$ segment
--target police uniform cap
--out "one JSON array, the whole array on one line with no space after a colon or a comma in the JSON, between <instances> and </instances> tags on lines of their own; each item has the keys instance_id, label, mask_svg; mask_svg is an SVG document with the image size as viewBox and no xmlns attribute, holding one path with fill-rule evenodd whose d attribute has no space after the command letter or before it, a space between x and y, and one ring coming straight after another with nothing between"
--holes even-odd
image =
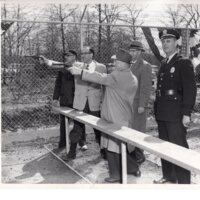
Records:
<instances>
[{"instance_id":1,"label":"police uniform cap","mask_svg":"<svg viewBox=\"0 0 200 200\"><path fill-rule=\"evenodd\" d=\"M133 49L140 50L144 52L145 51L141 42L137 41L133 41L130 46L129 49Z\"/></svg>"},{"instance_id":2,"label":"police uniform cap","mask_svg":"<svg viewBox=\"0 0 200 200\"><path fill-rule=\"evenodd\" d=\"M123 49L119 49L119 50L116 56L116 59L122 62L124 62L130 64L132 59L132 57L127 51Z\"/></svg>"},{"instance_id":3,"label":"police uniform cap","mask_svg":"<svg viewBox=\"0 0 200 200\"><path fill-rule=\"evenodd\" d=\"M180 38L180 34L174 29L165 29L159 32L159 37L162 41L162 39L170 38L174 38L178 40Z\"/></svg>"}]
</instances>

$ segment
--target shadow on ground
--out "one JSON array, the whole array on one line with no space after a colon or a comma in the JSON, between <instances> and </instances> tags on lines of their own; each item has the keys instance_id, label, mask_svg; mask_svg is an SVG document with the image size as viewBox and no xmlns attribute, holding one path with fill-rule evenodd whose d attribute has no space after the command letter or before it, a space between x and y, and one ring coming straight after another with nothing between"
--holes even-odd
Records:
<instances>
[{"instance_id":1,"label":"shadow on ground","mask_svg":"<svg viewBox=\"0 0 200 200\"><path fill-rule=\"evenodd\" d=\"M48 184L73 184L81 181L82 178L61 162L56 159L51 153L47 153L23 165L21 171L20 175L14 177L11 181L7 182L8 183L29 183Z\"/></svg>"}]
</instances>

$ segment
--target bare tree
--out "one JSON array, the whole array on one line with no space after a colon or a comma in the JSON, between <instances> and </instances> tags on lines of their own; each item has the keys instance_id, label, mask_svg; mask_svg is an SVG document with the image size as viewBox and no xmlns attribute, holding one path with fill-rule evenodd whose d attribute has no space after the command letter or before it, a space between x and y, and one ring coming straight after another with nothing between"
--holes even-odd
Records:
<instances>
[{"instance_id":1,"label":"bare tree","mask_svg":"<svg viewBox=\"0 0 200 200\"><path fill-rule=\"evenodd\" d=\"M184 17L182 16L183 10L181 5L173 5L175 4L171 5L172 4L168 5L167 4L166 10L164 14L165 14L166 17L165 18L164 16L165 20L166 21L163 21L161 20L162 23L166 25L164 26L169 26L178 27L184 24ZM167 16L168 20L166 20L166 18Z\"/></svg>"},{"instance_id":2,"label":"bare tree","mask_svg":"<svg viewBox=\"0 0 200 200\"><path fill-rule=\"evenodd\" d=\"M168 17L169 21L161 21L167 26L172 26L176 27L187 26L193 28L199 28L200 26L200 5L196 4L179 4L177 5L171 4L166 7L165 16L167 13L167 19Z\"/></svg>"},{"instance_id":3,"label":"bare tree","mask_svg":"<svg viewBox=\"0 0 200 200\"><path fill-rule=\"evenodd\" d=\"M114 26L113 25L117 24L120 14L122 10L122 5L114 4L105 4L101 5L95 5L98 15L98 19L97 17L99 23L105 24L105 26L102 26L104 25L98 27L98 39L99 37L98 43L98 47L99 59L101 59L102 57L106 60L104 61L109 61L109 60L111 56L114 43L114 37L116 36L117 28ZM101 52L100 49L104 49L104 52Z\"/></svg>"},{"instance_id":4,"label":"bare tree","mask_svg":"<svg viewBox=\"0 0 200 200\"><path fill-rule=\"evenodd\" d=\"M183 12L182 16L186 23L192 28L199 28L200 26L200 5L196 4L197 5L193 4L189 4L185 5L186 4L181 4L182 8L183 8Z\"/></svg>"},{"instance_id":5,"label":"bare tree","mask_svg":"<svg viewBox=\"0 0 200 200\"><path fill-rule=\"evenodd\" d=\"M58 4L50 4L48 10L49 15L48 18L52 21L59 21L61 22L59 26L60 26L59 30L61 38L62 50L63 51L62 58L64 62L64 54L66 50L66 37L67 37L65 33L66 33L67 26L64 25L63 22L68 22L66 21L72 19L72 17L74 13L78 7L78 5L73 6L68 4L64 5L62 4L56 5Z\"/></svg>"},{"instance_id":6,"label":"bare tree","mask_svg":"<svg viewBox=\"0 0 200 200\"><path fill-rule=\"evenodd\" d=\"M12 55L22 55L23 51L25 47L25 41L33 28L34 28L35 24L34 23L30 23L22 22L24 23L19 22L15 22L9 29L6 33L5 36L6 48L8 53L7 54L11 56ZM16 6L18 7L7 7L7 4L5 4L3 8L2 8L6 14L4 17L12 18L21 20L22 19L26 19L25 16L26 16L26 12L24 12L25 9L26 8L19 5Z\"/></svg>"},{"instance_id":7,"label":"bare tree","mask_svg":"<svg viewBox=\"0 0 200 200\"><path fill-rule=\"evenodd\" d=\"M144 22L144 17L146 17L146 15L144 13L145 8L146 7L135 4L127 4L129 5L124 5L125 13L127 14L123 14L120 18L120 20L128 24L128 25L132 25L134 26L130 28L132 40L134 40L138 39L138 37L136 33L139 28L139 27L133 27L135 26L141 26Z\"/></svg>"}]
</instances>

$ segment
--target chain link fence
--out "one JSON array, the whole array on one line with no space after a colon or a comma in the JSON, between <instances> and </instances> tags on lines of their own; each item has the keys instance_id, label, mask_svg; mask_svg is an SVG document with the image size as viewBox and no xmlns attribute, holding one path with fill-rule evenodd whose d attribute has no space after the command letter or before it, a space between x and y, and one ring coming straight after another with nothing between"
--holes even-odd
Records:
<instances>
[{"instance_id":1,"label":"chain link fence","mask_svg":"<svg viewBox=\"0 0 200 200\"><path fill-rule=\"evenodd\" d=\"M95 24L76 24L29 22L15 22L2 34L1 39L2 43L1 48L1 73L2 103L2 130L5 131L9 130L14 131L21 129L40 127L54 126L59 123L59 116L51 112L51 108L52 98L57 71L40 65L38 59L29 56L43 55L47 58L58 61L64 61L63 53L68 49L75 49L79 54L78 58L80 61L80 52L81 46L90 46L94 48L95 54L95 60L105 64L108 68L111 61L111 56L116 53L119 48L127 49L133 39L137 39L142 41L146 50L143 56L145 60L152 64L153 70L153 82L156 76L156 72L160 64L159 60L154 56L147 40L141 27L121 26L106 26ZM158 37L158 28L154 27L150 29L154 42L162 56L163 54L160 41ZM194 111L198 115L200 112L200 89L198 85L198 95ZM150 104L150 115L152 115L152 101ZM200 83L200 79L196 75L197 84ZM154 94L153 88L152 86L152 94Z\"/></svg>"}]
</instances>

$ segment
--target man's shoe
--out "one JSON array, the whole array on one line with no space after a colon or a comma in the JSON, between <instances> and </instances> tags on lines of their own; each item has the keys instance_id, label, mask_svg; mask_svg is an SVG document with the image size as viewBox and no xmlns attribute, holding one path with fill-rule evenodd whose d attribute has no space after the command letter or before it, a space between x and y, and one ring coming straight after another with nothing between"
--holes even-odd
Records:
<instances>
[{"instance_id":1,"label":"man's shoe","mask_svg":"<svg viewBox=\"0 0 200 200\"><path fill-rule=\"evenodd\" d=\"M84 151L86 151L88 149L87 145L83 145L82 147L81 145L81 150Z\"/></svg>"},{"instance_id":2,"label":"man's shoe","mask_svg":"<svg viewBox=\"0 0 200 200\"><path fill-rule=\"evenodd\" d=\"M56 148L58 149L53 149L52 152L56 154L58 154L63 151L64 148Z\"/></svg>"},{"instance_id":3,"label":"man's shoe","mask_svg":"<svg viewBox=\"0 0 200 200\"><path fill-rule=\"evenodd\" d=\"M112 183L120 183L121 182L119 178L114 178L108 177L104 179L105 182Z\"/></svg>"},{"instance_id":4,"label":"man's shoe","mask_svg":"<svg viewBox=\"0 0 200 200\"><path fill-rule=\"evenodd\" d=\"M63 160L68 162L75 159L76 158L76 154L72 154L68 153L65 157L62 158Z\"/></svg>"},{"instance_id":5,"label":"man's shoe","mask_svg":"<svg viewBox=\"0 0 200 200\"><path fill-rule=\"evenodd\" d=\"M176 183L176 181L167 179L163 177L162 178L158 180L154 180L153 183L155 184L159 184L172 183Z\"/></svg>"},{"instance_id":6,"label":"man's shoe","mask_svg":"<svg viewBox=\"0 0 200 200\"><path fill-rule=\"evenodd\" d=\"M142 171L138 170L135 172L128 172L128 174L134 175L136 177L141 177L141 172Z\"/></svg>"}]
</instances>

